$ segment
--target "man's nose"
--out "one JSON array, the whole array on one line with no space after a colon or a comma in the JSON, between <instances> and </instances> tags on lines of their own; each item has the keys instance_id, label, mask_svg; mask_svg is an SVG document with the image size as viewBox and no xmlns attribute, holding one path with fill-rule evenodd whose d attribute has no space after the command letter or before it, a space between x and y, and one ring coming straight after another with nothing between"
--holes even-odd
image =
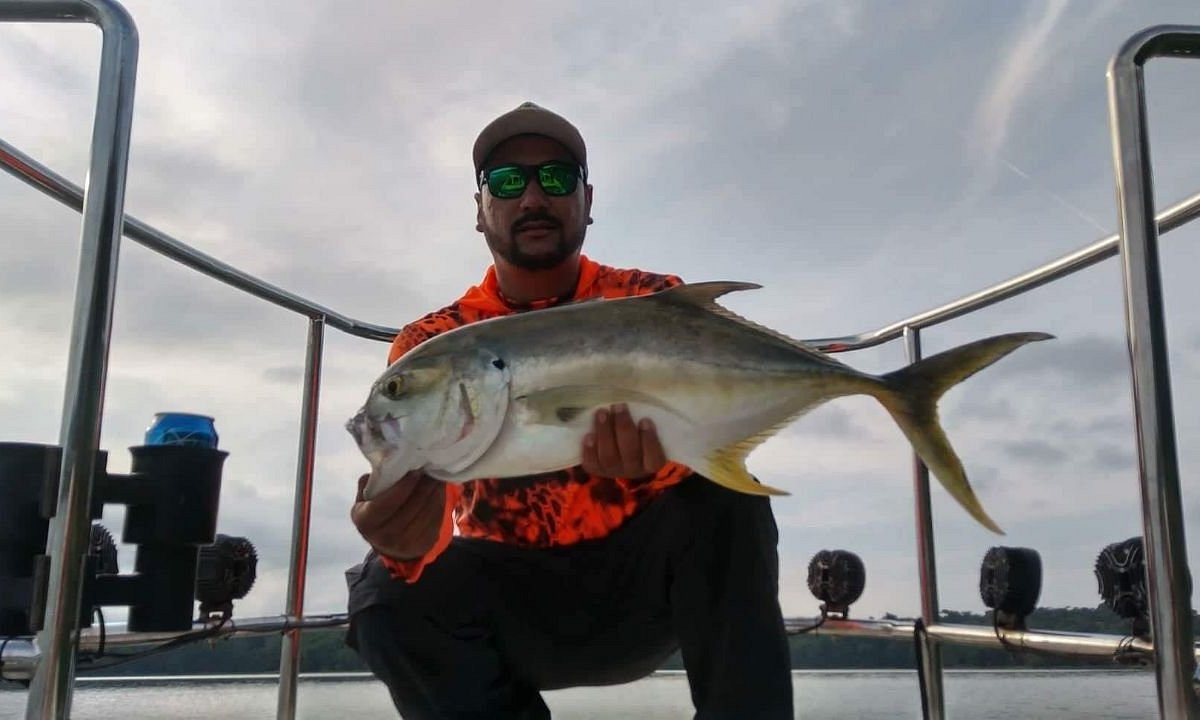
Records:
<instances>
[{"instance_id":1,"label":"man's nose","mask_svg":"<svg viewBox=\"0 0 1200 720\"><path fill-rule=\"evenodd\" d=\"M539 181L535 178L531 178L520 198L520 208L524 210L543 209L547 207L549 203L549 199L542 188Z\"/></svg>"}]
</instances>

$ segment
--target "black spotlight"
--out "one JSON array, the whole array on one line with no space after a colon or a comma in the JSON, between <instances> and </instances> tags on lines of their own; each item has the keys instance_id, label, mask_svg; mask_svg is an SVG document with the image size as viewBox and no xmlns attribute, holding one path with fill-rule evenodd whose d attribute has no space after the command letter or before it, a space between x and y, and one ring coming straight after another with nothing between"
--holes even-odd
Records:
<instances>
[{"instance_id":1,"label":"black spotlight","mask_svg":"<svg viewBox=\"0 0 1200 720\"><path fill-rule=\"evenodd\" d=\"M1136 536L1121 542L1111 544L1102 549L1097 558L1094 569L1103 603L1122 618L1132 621L1132 634L1139 636L1150 635L1147 580L1142 537Z\"/></svg>"},{"instance_id":2,"label":"black spotlight","mask_svg":"<svg viewBox=\"0 0 1200 720\"><path fill-rule=\"evenodd\" d=\"M199 613L202 619L217 613L226 618L232 616L232 600L243 598L251 589L256 579L257 555L254 545L246 538L217 534L214 543L201 546L199 550L199 559L196 577L196 598L200 603Z\"/></svg>"},{"instance_id":3,"label":"black spotlight","mask_svg":"<svg viewBox=\"0 0 1200 720\"><path fill-rule=\"evenodd\" d=\"M982 561L980 575L980 595L985 606L993 610L995 624L999 627L1015 630L1027 630L1025 619L1034 611L1040 592L1042 569L1040 555L1033 549L996 546L989 549Z\"/></svg>"},{"instance_id":4,"label":"black spotlight","mask_svg":"<svg viewBox=\"0 0 1200 720\"><path fill-rule=\"evenodd\" d=\"M865 568L863 562L856 554L842 550L823 550L814 555L809 565L807 584L813 595L823 603L822 609L825 614L838 614L844 617L848 616L849 607L861 596L865 586Z\"/></svg>"}]
</instances>

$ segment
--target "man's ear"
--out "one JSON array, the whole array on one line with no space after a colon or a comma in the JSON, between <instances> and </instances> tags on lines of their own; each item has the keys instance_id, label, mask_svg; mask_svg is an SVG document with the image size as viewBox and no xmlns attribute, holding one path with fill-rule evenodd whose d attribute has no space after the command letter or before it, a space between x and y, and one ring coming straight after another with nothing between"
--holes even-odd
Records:
<instances>
[{"instance_id":1,"label":"man's ear","mask_svg":"<svg viewBox=\"0 0 1200 720\"><path fill-rule=\"evenodd\" d=\"M585 184L585 194L584 192L585 202L584 213L587 225L591 225L594 221L591 216L591 212L593 197L593 186L590 184Z\"/></svg>"},{"instance_id":2,"label":"man's ear","mask_svg":"<svg viewBox=\"0 0 1200 720\"><path fill-rule=\"evenodd\" d=\"M483 217L482 198L481 193L475 193L474 197L477 207L477 219L476 230L479 232L483 232Z\"/></svg>"}]
</instances>

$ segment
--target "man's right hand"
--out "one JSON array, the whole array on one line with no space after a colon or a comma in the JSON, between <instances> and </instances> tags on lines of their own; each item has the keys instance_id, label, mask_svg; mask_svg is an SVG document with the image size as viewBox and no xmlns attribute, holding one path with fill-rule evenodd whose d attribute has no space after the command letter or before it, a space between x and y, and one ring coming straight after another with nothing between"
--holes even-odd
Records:
<instances>
[{"instance_id":1,"label":"man's right hand","mask_svg":"<svg viewBox=\"0 0 1200 720\"><path fill-rule=\"evenodd\" d=\"M445 510L445 483L414 470L403 477L391 487L368 501L362 497L369 475L364 475L359 479L356 499L351 511L351 519L364 539L378 552L398 560L413 560L426 554L437 541Z\"/></svg>"}]
</instances>

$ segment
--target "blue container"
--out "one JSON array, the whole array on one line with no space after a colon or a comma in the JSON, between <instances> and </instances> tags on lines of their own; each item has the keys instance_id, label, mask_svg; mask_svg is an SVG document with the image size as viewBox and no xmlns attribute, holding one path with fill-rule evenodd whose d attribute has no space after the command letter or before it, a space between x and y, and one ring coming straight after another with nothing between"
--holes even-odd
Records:
<instances>
[{"instance_id":1,"label":"blue container","mask_svg":"<svg viewBox=\"0 0 1200 720\"><path fill-rule=\"evenodd\" d=\"M216 431L213 418L207 416L185 413L165 412L156 414L152 423L145 432L145 445L167 445L201 447L214 449L218 447L218 435Z\"/></svg>"}]
</instances>

